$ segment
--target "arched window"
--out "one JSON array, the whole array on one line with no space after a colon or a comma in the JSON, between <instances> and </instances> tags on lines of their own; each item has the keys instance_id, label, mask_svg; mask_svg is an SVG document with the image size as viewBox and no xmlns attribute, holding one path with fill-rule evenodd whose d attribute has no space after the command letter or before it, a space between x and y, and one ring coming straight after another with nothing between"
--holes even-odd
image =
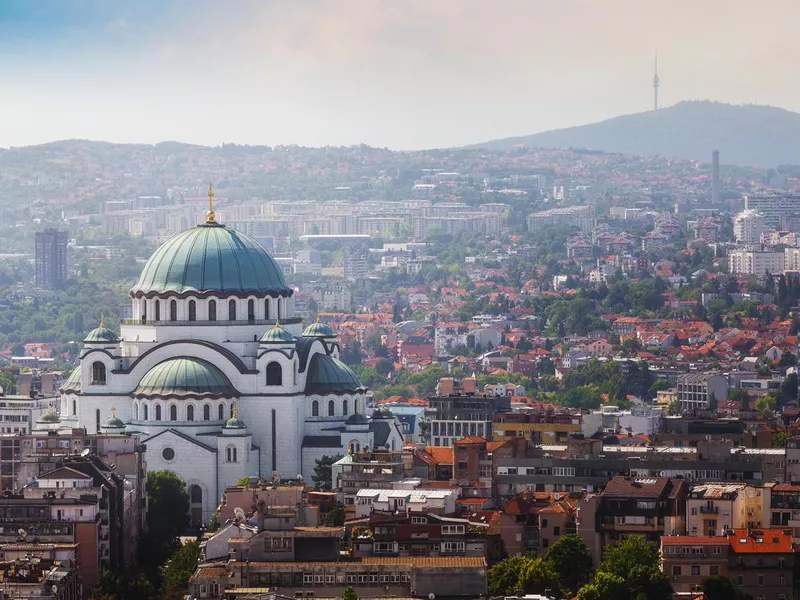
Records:
<instances>
[{"instance_id":1,"label":"arched window","mask_svg":"<svg viewBox=\"0 0 800 600\"><path fill-rule=\"evenodd\" d=\"M348 414L348 401L346 398L344 401L343 399L342 410L342 414L343 416L347 416Z\"/></svg>"},{"instance_id":2,"label":"arched window","mask_svg":"<svg viewBox=\"0 0 800 600\"><path fill-rule=\"evenodd\" d=\"M101 362L98 361L93 363L92 368L92 379L91 383L94 385L106 385L106 369L105 365Z\"/></svg>"},{"instance_id":3,"label":"arched window","mask_svg":"<svg viewBox=\"0 0 800 600\"><path fill-rule=\"evenodd\" d=\"M170 411L170 421L176 421L178 420L177 415L177 409L176 405L171 405L169 409Z\"/></svg>"},{"instance_id":4,"label":"arched window","mask_svg":"<svg viewBox=\"0 0 800 600\"><path fill-rule=\"evenodd\" d=\"M312 403L312 416L316 417L319 416L319 402L315 399Z\"/></svg>"},{"instance_id":5,"label":"arched window","mask_svg":"<svg viewBox=\"0 0 800 600\"><path fill-rule=\"evenodd\" d=\"M270 299L268 298L266 299L265 300L265 319L269 319L270 317Z\"/></svg>"},{"instance_id":6,"label":"arched window","mask_svg":"<svg viewBox=\"0 0 800 600\"><path fill-rule=\"evenodd\" d=\"M277 313L277 318L279 319L281 316L281 307L282 303L281 301L282 299L280 297L276 299Z\"/></svg>"},{"instance_id":7,"label":"arched window","mask_svg":"<svg viewBox=\"0 0 800 600\"><path fill-rule=\"evenodd\" d=\"M224 406L221 402L218 407L218 420L222 421L223 419L224 421Z\"/></svg>"},{"instance_id":8,"label":"arched window","mask_svg":"<svg viewBox=\"0 0 800 600\"><path fill-rule=\"evenodd\" d=\"M134 420L138 420L139 407L138 403L135 403L133 408L134 416Z\"/></svg>"},{"instance_id":9,"label":"arched window","mask_svg":"<svg viewBox=\"0 0 800 600\"><path fill-rule=\"evenodd\" d=\"M331 417L335 415L335 405L333 400L330 400L328 404L328 416L332 416Z\"/></svg>"},{"instance_id":10,"label":"arched window","mask_svg":"<svg viewBox=\"0 0 800 600\"><path fill-rule=\"evenodd\" d=\"M236 407L235 404L231 404L230 409L230 413L229 417L232 418L235 416Z\"/></svg>"},{"instance_id":11,"label":"arched window","mask_svg":"<svg viewBox=\"0 0 800 600\"><path fill-rule=\"evenodd\" d=\"M194 406L190 405L187 408L187 415L186 420L189 421L194 421Z\"/></svg>"},{"instance_id":12,"label":"arched window","mask_svg":"<svg viewBox=\"0 0 800 600\"><path fill-rule=\"evenodd\" d=\"M73 399L72 404L72 415L77 415L77 401Z\"/></svg>"},{"instance_id":13,"label":"arched window","mask_svg":"<svg viewBox=\"0 0 800 600\"><path fill-rule=\"evenodd\" d=\"M203 420L206 421L210 421L210 405L206 404L205 404L203 408Z\"/></svg>"},{"instance_id":14,"label":"arched window","mask_svg":"<svg viewBox=\"0 0 800 600\"><path fill-rule=\"evenodd\" d=\"M177 301L173 299L170 303L170 321L177 321Z\"/></svg>"},{"instance_id":15,"label":"arched window","mask_svg":"<svg viewBox=\"0 0 800 600\"><path fill-rule=\"evenodd\" d=\"M148 415L149 409L148 405L144 404L143 407L143 420L146 421L148 420Z\"/></svg>"},{"instance_id":16,"label":"arched window","mask_svg":"<svg viewBox=\"0 0 800 600\"><path fill-rule=\"evenodd\" d=\"M98 409L96 409L96 430L99 434L100 430L100 410Z\"/></svg>"},{"instance_id":17,"label":"arched window","mask_svg":"<svg viewBox=\"0 0 800 600\"><path fill-rule=\"evenodd\" d=\"M216 321L216 301L212 299L212 300L209 301L208 306L208 320L211 321Z\"/></svg>"},{"instance_id":18,"label":"arched window","mask_svg":"<svg viewBox=\"0 0 800 600\"><path fill-rule=\"evenodd\" d=\"M248 321L252 323L253 322L255 321L255 308L254 301L255 300L252 299L248 300Z\"/></svg>"},{"instance_id":19,"label":"arched window","mask_svg":"<svg viewBox=\"0 0 800 600\"><path fill-rule=\"evenodd\" d=\"M198 504L202 503L202 489L196 484L189 487L190 503L194 504Z\"/></svg>"},{"instance_id":20,"label":"arched window","mask_svg":"<svg viewBox=\"0 0 800 600\"><path fill-rule=\"evenodd\" d=\"M191 321L195 321L196 319L196 302L195 300L191 300L189 301L188 310L188 320Z\"/></svg>"},{"instance_id":21,"label":"arched window","mask_svg":"<svg viewBox=\"0 0 800 600\"><path fill-rule=\"evenodd\" d=\"M161 421L162 419L161 410L161 406L156 404L155 409L155 420L157 421Z\"/></svg>"},{"instance_id":22,"label":"arched window","mask_svg":"<svg viewBox=\"0 0 800 600\"><path fill-rule=\"evenodd\" d=\"M227 462L237 462L237 448L233 446L228 446L226 449L226 456Z\"/></svg>"},{"instance_id":23,"label":"arched window","mask_svg":"<svg viewBox=\"0 0 800 600\"><path fill-rule=\"evenodd\" d=\"M146 322L147 316L147 300L143 298L142 301L142 313L141 320L142 322Z\"/></svg>"},{"instance_id":24,"label":"arched window","mask_svg":"<svg viewBox=\"0 0 800 600\"><path fill-rule=\"evenodd\" d=\"M231 299L229 302L229 311L228 320L231 321L235 321L236 319L236 303L235 299Z\"/></svg>"},{"instance_id":25,"label":"arched window","mask_svg":"<svg viewBox=\"0 0 800 600\"><path fill-rule=\"evenodd\" d=\"M266 368L266 385L271 386L282 386L282 370L281 365L277 362L273 361L268 364Z\"/></svg>"},{"instance_id":26,"label":"arched window","mask_svg":"<svg viewBox=\"0 0 800 600\"><path fill-rule=\"evenodd\" d=\"M154 304L155 320L158 321L160 320L160 300L156 299Z\"/></svg>"}]
</instances>

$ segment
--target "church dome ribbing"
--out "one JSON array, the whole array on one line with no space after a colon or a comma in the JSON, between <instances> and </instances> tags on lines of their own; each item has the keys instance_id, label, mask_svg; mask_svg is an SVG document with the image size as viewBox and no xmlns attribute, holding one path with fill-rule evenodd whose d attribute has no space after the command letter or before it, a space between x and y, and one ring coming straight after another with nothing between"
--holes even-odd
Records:
<instances>
[{"instance_id":1,"label":"church dome ribbing","mask_svg":"<svg viewBox=\"0 0 800 600\"><path fill-rule=\"evenodd\" d=\"M330 326L325 323L321 323L319 320L307 326L301 335L304 337L335 337L336 335Z\"/></svg>"},{"instance_id":2,"label":"church dome ribbing","mask_svg":"<svg viewBox=\"0 0 800 600\"><path fill-rule=\"evenodd\" d=\"M265 332L265 334L261 337L260 342L266 344L291 344L296 341L293 335L277 323L274 327Z\"/></svg>"},{"instance_id":3,"label":"church dome ribbing","mask_svg":"<svg viewBox=\"0 0 800 600\"><path fill-rule=\"evenodd\" d=\"M345 364L332 356L324 354L313 354L309 367L305 390L306 394L328 394L357 393L365 390L353 371Z\"/></svg>"},{"instance_id":4,"label":"church dome ribbing","mask_svg":"<svg viewBox=\"0 0 800 600\"><path fill-rule=\"evenodd\" d=\"M132 395L137 398L155 398L176 397L180 398L237 397L238 393L223 372L217 367L209 362L198 358L182 357L168 359L152 367L142 378Z\"/></svg>"},{"instance_id":5,"label":"church dome ribbing","mask_svg":"<svg viewBox=\"0 0 800 600\"><path fill-rule=\"evenodd\" d=\"M286 284L282 271L270 254L253 238L245 234L228 228L214 221L209 221L174 236L161 245L147 262L137 282L130 291L132 297L150 297L166 293L200 295L251 295L290 296L293 292Z\"/></svg>"}]
</instances>

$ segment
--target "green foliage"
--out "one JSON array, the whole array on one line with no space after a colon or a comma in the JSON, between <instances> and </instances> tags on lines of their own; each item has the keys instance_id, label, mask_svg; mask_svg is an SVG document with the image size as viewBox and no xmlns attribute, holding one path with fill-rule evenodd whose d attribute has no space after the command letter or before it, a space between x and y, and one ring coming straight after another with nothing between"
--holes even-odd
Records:
<instances>
[{"instance_id":1,"label":"green foliage","mask_svg":"<svg viewBox=\"0 0 800 600\"><path fill-rule=\"evenodd\" d=\"M728 396L728 400L731 401L741 402L741 409L746 410L749 406L750 401L750 397L747 391L740 388L729 389Z\"/></svg>"},{"instance_id":2,"label":"green foliage","mask_svg":"<svg viewBox=\"0 0 800 600\"><path fill-rule=\"evenodd\" d=\"M786 432L774 432L771 437L771 442L772 448L780 449L786 447L786 442L791 436Z\"/></svg>"},{"instance_id":3,"label":"green foliage","mask_svg":"<svg viewBox=\"0 0 800 600\"><path fill-rule=\"evenodd\" d=\"M16 394L17 386L17 378L12 372L4 371L0 373L0 387L2 387L4 395L11 395Z\"/></svg>"},{"instance_id":4,"label":"green foliage","mask_svg":"<svg viewBox=\"0 0 800 600\"><path fill-rule=\"evenodd\" d=\"M155 600L159 597L154 587L148 579L142 574L133 575L125 573L116 573L112 571L104 571L100 576L98 583L91 591L88 600Z\"/></svg>"},{"instance_id":5,"label":"green foliage","mask_svg":"<svg viewBox=\"0 0 800 600\"><path fill-rule=\"evenodd\" d=\"M658 391L662 391L672 388L671 384L665 379L656 379L653 383L648 389L648 395L650 399L656 399Z\"/></svg>"},{"instance_id":6,"label":"green foliage","mask_svg":"<svg viewBox=\"0 0 800 600\"><path fill-rule=\"evenodd\" d=\"M196 567L201 554L199 542L195 541L191 541L180 547L170 558L163 571L163 593L165 597L183 598L188 588L188 582Z\"/></svg>"},{"instance_id":7,"label":"green foliage","mask_svg":"<svg viewBox=\"0 0 800 600\"><path fill-rule=\"evenodd\" d=\"M672 587L667 576L660 569L660 554L656 545L646 541L640 536L632 535L625 535L617 546L605 546L603 557L597 571L591 582L579 590L578 600L636 600L643 598L650 600L670 600L672 596Z\"/></svg>"},{"instance_id":8,"label":"green foliage","mask_svg":"<svg viewBox=\"0 0 800 600\"><path fill-rule=\"evenodd\" d=\"M609 402L625 407L627 403L627 395L632 394L645 398L649 392L652 377L646 365L632 361L628 362L624 371L616 361L601 362L593 358L586 364L571 370L565 374L560 390L556 392L555 402L562 405L577 408L598 408L601 403L601 394L608 394Z\"/></svg>"},{"instance_id":9,"label":"green foliage","mask_svg":"<svg viewBox=\"0 0 800 600\"><path fill-rule=\"evenodd\" d=\"M705 579L702 584L701 590L704 594L704 600L752 600L752 596L743 592L733 585L729 579L721 576L715 576Z\"/></svg>"},{"instance_id":10,"label":"green foliage","mask_svg":"<svg viewBox=\"0 0 800 600\"><path fill-rule=\"evenodd\" d=\"M766 394L758 398L755 403L755 410L763 416L767 416L771 414L775 411L776 401L776 397L771 394Z\"/></svg>"},{"instance_id":11,"label":"green foliage","mask_svg":"<svg viewBox=\"0 0 800 600\"><path fill-rule=\"evenodd\" d=\"M509 595L515 595L520 585L520 580L524 571L530 560L529 558L520 556L512 556L501 561L489 568L487 575L489 591L492 596Z\"/></svg>"},{"instance_id":12,"label":"green foliage","mask_svg":"<svg viewBox=\"0 0 800 600\"><path fill-rule=\"evenodd\" d=\"M559 597L561 596L560 589L559 575L555 570L550 562L544 558L540 557L538 558L529 558L520 575L519 585L526 594L542 594L548 589L553 590Z\"/></svg>"},{"instance_id":13,"label":"green foliage","mask_svg":"<svg viewBox=\"0 0 800 600\"><path fill-rule=\"evenodd\" d=\"M315 462L314 471L312 475L312 479L315 485L316 489L331 489L332 485L332 465L342 458L343 458L343 455L334 455L332 456L324 455Z\"/></svg>"},{"instance_id":14,"label":"green foliage","mask_svg":"<svg viewBox=\"0 0 800 600\"><path fill-rule=\"evenodd\" d=\"M342 600L358 600L358 596L353 588L348 586L343 590L342 595Z\"/></svg>"},{"instance_id":15,"label":"green foliage","mask_svg":"<svg viewBox=\"0 0 800 600\"><path fill-rule=\"evenodd\" d=\"M335 526L343 526L345 522L346 518L346 511L344 507L337 505L322 515L322 521L326 523L331 523Z\"/></svg>"},{"instance_id":16,"label":"green foliage","mask_svg":"<svg viewBox=\"0 0 800 600\"><path fill-rule=\"evenodd\" d=\"M788 367L793 366L797 364L797 358L791 351L785 350L782 354L779 361L778 366L783 367Z\"/></svg>"},{"instance_id":17,"label":"green foliage","mask_svg":"<svg viewBox=\"0 0 800 600\"><path fill-rule=\"evenodd\" d=\"M212 532L216 532L219 528L219 511L218 509L213 512L211 517L206 527L207 531Z\"/></svg>"},{"instance_id":18,"label":"green foliage","mask_svg":"<svg viewBox=\"0 0 800 600\"><path fill-rule=\"evenodd\" d=\"M592 572L592 559L586 546L581 538L576 534L568 534L560 537L547 551L545 557L557 575L560 587L572 594L588 581Z\"/></svg>"},{"instance_id":19,"label":"green foliage","mask_svg":"<svg viewBox=\"0 0 800 600\"><path fill-rule=\"evenodd\" d=\"M147 485L148 499L148 511L147 515L148 529L143 535L140 541L140 563L151 567L163 565L169 556L179 547L178 537L184 530L188 524L189 498L183 481L172 471L148 471Z\"/></svg>"},{"instance_id":20,"label":"green foliage","mask_svg":"<svg viewBox=\"0 0 800 600\"><path fill-rule=\"evenodd\" d=\"M235 485L241 487L246 487L249 485L250 481L250 477L248 476L244 476L240 478L237 481Z\"/></svg>"}]
</instances>

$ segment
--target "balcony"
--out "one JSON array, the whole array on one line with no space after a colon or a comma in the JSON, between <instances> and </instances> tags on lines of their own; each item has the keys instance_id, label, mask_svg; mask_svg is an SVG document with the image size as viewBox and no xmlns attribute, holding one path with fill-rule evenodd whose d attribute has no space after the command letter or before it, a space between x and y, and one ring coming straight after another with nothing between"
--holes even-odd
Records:
<instances>
[{"instance_id":1,"label":"balcony","mask_svg":"<svg viewBox=\"0 0 800 600\"><path fill-rule=\"evenodd\" d=\"M700 506L699 511L702 514L713 514L715 515L719 513L719 507L715 506Z\"/></svg>"}]
</instances>

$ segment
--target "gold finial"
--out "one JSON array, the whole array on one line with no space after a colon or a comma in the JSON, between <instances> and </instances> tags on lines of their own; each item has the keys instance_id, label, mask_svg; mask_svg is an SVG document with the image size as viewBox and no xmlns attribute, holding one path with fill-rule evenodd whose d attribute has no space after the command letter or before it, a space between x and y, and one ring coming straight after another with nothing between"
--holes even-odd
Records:
<instances>
[{"instance_id":1,"label":"gold finial","mask_svg":"<svg viewBox=\"0 0 800 600\"><path fill-rule=\"evenodd\" d=\"M215 213L213 209L213 202L214 194L213 189L213 185L210 181L208 188L209 209L206 215L206 221L210 223L215 222Z\"/></svg>"},{"instance_id":2,"label":"gold finial","mask_svg":"<svg viewBox=\"0 0 800 600\"><path fill-rule=\"evenodd\" d=\"M104 316L101 312L100 324L100 328L104 328Z\"/></svg>"},{"instance_id":3,"label":"gold finial","mask_svg":"<svg viewBox=\"0 0 800 600\"><path fill-rule=\"evenodd\" d=\"M319 313L318 312L316 319L316 323L320 323L321 321Z\"/></svg>"},{"instance_id":4,"label":"gold finial","mask_svg":"<svg viewBox=\"0 0 800 600\"><path fill-rule=\"evenodd\" d=\"M116 418L116 409L117 408L113 407L110 409L112 418Z\"/></svg>"},{"instance_id":5,"label":"gold finial","mask_svg":"<svg viewBox=\"0 0 800 600\"><path fill-rule=\"evenodd\" d=\"M232 418L235 419L236 419L237 415L237 410L236 406L233 406L232 409Z\"/></svg>"},{"instance_id":6,"label":"gold finial","mask_svg":"<svg viewBox=\"0 0 800 600\"><path fill-rule=\"evenodd\" d=\"M276 315L276 319L275 328L280 328L279 316L278 318Z\"/></svg>"}]
</instances>

